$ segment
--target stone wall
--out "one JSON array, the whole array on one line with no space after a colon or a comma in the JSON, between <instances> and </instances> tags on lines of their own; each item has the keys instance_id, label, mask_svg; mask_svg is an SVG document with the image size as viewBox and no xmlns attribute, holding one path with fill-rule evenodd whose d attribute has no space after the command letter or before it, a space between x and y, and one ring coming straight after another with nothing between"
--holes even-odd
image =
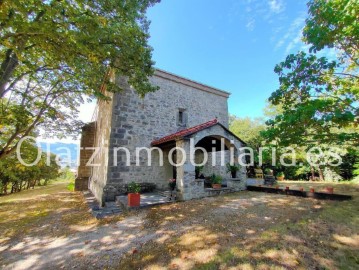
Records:
<instances>
[{"instance_id":1,"label":"stone wall","mask_svg":"<svg viewBox=\"0 0 359 270\"><path fill-rule=\"evenodd\" d=\"M92 171L91 178L88 186L102 206L106 200L106 193L104 193L104 189L106 185L107 181L108 169L108 164L109 146L110 134L112 122L112 118L113 100L109 101L99 100L96 109L95 113L96 123L95 121L96 128L96 132L94 138L94 145L99 148L99 152L95 157L93 163L95 166L91 167ZM111 99L114 96L110 93L106 93Z\"/></svg>"},{"instance_id":2,"label":"stone wall","mask_svg":"<svg viewBox=\"0 0 359 270\"><path fill-rule=\"evenodd\" d=\"M148 155L144 150L139 153L139 166L136 166L136 147L151 147L152 141L186 128L200 124L216 118L224 125L228 127L228 111L227 102L228 94L193 82L189 82L178 77L158 71L151 79L152 84L159 86L160 90L147 94L142 100L137 94L124 80L118 78L117 81L124 90L113 97L113 114L109 145L110 149L117 147L127 147L130 152L130 166L127 166L127 154L125 150L118 150L117 155L117 166L114 165L114 153L110 150L106 188L115 188L119 190L127 183L132 181L139 182L154 182L160 190L168 187L167 180L173 176L172 167L168 162L167 155L169 151L165 151L164 166L160 165L158 151L154 150L151 166L147 166L148 162ZM179 110L183 111L186 121L186 125L180 125L178 121L178 114Z\"/></svg>"},{"instance_id":3,"label":"stone wall","mask_svg":"<svg viewBox=\"0 0 359 270\"><path fill-rule=\"evenodd\" d=\"M96 127L94 122L92 122L87 124L82 128L82 132L80 144L81 149L80 150L80 157L78 171L78 175L76 179L75 180L75 191L80 191L87 190L88 188L88 182L89 178L91 175L91 167L87 166L86 165L91 157L93 152L88 149L84 149L86 148L94 146L95 142L94 143L95 137Z\"/></svg>"},{"instance_id":4,"label":"stone wall","mask_svg":"<svg viewBox=\"0 0 359 270\"><path fill-rule=\"evenodd\" d=\"M246 180L246 179L242 177L243 178L228 178L227 181L227 187L233 189L234 191L238 191L245 190L247 185Z\"/></svg>"}]
</instances>

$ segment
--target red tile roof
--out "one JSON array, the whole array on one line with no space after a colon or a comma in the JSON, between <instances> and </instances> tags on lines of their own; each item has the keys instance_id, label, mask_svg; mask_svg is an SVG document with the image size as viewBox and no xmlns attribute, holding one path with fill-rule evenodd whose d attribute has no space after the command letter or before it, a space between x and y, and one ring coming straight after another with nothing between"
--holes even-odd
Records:
<instances>
[{"instance_id":1,"label":"red tile roof","mask_svg":"<svg viewBox=\"0 0 359 270\"><path fill-rule=\"evenodd\" d=\"M218 123L218 119L214 119L212 120L196 126L188 128L164 137L154 141L150 144L155 145L159 145L163 143L183 138L183 137L188 136L197 132L213 126L217 124Z\"/></svg>"}]
</instances>

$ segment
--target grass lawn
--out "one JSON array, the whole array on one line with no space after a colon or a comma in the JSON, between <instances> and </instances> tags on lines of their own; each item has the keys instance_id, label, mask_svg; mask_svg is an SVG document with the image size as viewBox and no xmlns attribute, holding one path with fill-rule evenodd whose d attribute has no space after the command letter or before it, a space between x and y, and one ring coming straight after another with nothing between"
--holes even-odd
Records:
<instances>
[{"instance_id":1,"label":"grass lawn","mask_svg":"<svg viewBox=\"0 0 359 270\"><path fill-rule=\"evenodd\" d=\"M41 269L45 268L108 269L359 269L359 186L348 184L334 184L334 192L353 195L353 201L339 202L253 192L241 192L223 196L159 206L99 221L93 218L89 212L81 194L68 191L68 182L54 182L48 186L8 196L0 197L0 269ZM318 191L328 185L323 183L289 182L280 182L281 186L302 187L308 190L311 185Z\"/></svg>"}]
</instances>

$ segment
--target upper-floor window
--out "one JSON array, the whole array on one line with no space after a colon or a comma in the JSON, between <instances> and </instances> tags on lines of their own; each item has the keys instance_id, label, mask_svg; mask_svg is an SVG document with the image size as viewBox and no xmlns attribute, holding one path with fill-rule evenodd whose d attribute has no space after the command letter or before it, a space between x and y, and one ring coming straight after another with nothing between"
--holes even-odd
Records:
<instances>
[{"instance_id":1,"label":"upper-floor window","mask_svg":"<svg viewBox=\"0 0 359 270\"><path fill-rule=\"evenodd\" d=\"M183 124L183 119L184 121L183 116L183 111L179 111L179 124Z\"/></svg>"},{"instance_id":2,"label":"upper-floor window","mask_svg":"<svg viewBox=\"0 0 359 270\"><path fill-rule=\"evenodd\" d=\"M178 110L177 123L180 126L186 126L187 122L187 117L185 109L181 109L181 108Z\"/></svg>"}]
</instances>

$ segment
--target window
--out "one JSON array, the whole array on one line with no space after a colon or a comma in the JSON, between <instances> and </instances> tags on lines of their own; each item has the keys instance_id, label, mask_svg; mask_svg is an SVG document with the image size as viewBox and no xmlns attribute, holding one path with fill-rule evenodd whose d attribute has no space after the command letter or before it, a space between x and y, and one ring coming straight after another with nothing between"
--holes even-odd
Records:
<instances>
[{"instance_id":1,"label":"window","mask_svg":"<svg viewBox=\"0 0 359 270\"><path fill-rule=\"evenodd\" d=\"M178 111L177 122L178 126L186 126L187 122L187 119L185 109L179 109Z\"/></svg>"},{"instance_id":2,"label":"window","mask_svg":"<svg viewBox=\"0 0 359 270\"><path fill-rule=\"evenodd\" d=\"M183 119L184 121L183 116L183 111L179 111L179 124L183 124Z\"/></svg>"}]
</instances>

